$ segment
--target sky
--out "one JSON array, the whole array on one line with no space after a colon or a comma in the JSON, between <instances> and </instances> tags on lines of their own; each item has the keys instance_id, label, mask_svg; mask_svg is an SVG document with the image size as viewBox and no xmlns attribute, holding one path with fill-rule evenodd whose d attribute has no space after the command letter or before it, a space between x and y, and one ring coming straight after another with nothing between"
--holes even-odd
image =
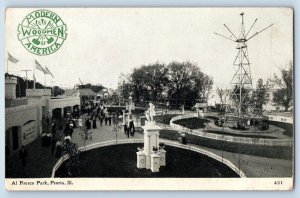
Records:
<instances>
[{"instance_id":1,"label":"sky","mask_svg":"<svg viewBox=\"0 0 300 198\"><path fill-rule=\"evenodd\" d=\"M110 88L117 88L118 78L121 73L129 74L136 67L146 64L154 63L158 61L167 64L173 61L190 61L197 64L203 72L213 77L214 81L214 87L228 87L234 73L233 62L236 55L236 43L225 39L214 34L216 32L229 37L231 35L222 24L226 24L234 34L238 35L241 20L240 13L244 12L246 32L257 17L257 22L249 34L249 36L269 25L275 24L270 28L249 41L248 48L253 80L253 84L260 78L266 80L276 73L293 59L293 14L291 9L285 8L160 8L58 8L48 9L59 15L67 26L67 38L59 50L51 55L43 56L34 55L26 50L18 39L17 27L21 23L25 16L36 9L23 9L7 9L5 17L5 57L9 53L19 60L18 64L8 63L9 72L25 77L25 72L20 71L26 69L34 69L34 59L50 69L55 78L47 75L46 80L47 85L57 85L70 88L79 83L79 78L85 83L101 84ZM37 81L44 83L44 75L36 70ZM27 76L32 80L32 72Z\"/></svg>"}]
</instances>

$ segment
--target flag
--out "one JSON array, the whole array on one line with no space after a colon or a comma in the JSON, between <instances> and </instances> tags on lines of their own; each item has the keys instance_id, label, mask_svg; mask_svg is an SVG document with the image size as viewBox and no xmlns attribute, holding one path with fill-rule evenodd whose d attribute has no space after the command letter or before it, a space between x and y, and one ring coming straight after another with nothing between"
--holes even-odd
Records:
<instances>
[{"instance_id":1,"label":"flag","mask_svg":"<svg viewBox=\"0 0 300 198\"><path fill-rule=\"evenodd\" d=\"M81 84L82 86L83 84L80 78L79 79L79 80Z\"/></svg>"},{"instance_id":2,"label":"flag","mask_svg":"<svg viewBox=\"0 0 300 198\"><path fill-rule=\"evenodd\" d=\"M53 74L51 72L47 67L46 65L45 75L46 74L48 74L52 76L52 78L54 78Z\"/></svg>"},{"instance_id":3,"label":"flag","mask_svg":"<svg viewBox=\"0 0 300 198\"><path fill-rule=\"evenodd\" d=\"M9 53L8 54L8 60L13 63L16 63L20 61L14 57Z\"/></svg>"},{"instance_id":4,"label":"flag","mask_svg":"<svg viewBox=\"0 0 300 198\"><path fill-rule=\"evenodd\" d=\"M45 70L37 60L35 60L36 68L37 69L41 71L45 74L47 72Z\"/></svg>"}]
</instances>

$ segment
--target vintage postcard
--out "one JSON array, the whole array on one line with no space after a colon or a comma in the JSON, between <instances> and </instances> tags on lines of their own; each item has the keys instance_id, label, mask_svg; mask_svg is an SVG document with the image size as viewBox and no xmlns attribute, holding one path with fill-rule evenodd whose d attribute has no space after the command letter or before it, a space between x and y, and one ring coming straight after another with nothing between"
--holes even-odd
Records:
<instances>
[{"instance_id":1,"label":"vintage postcard","mask_svg":"<svg viewBox=\"0 0 300 198\"><path fill-rule=\"evenodd\" d=\"M236 8L7 8L5 14L5 127L5 188L12 191L67 190L292 190L294 185L294 104L293 9L284 7Z\"/></svg>"}]
</instances>

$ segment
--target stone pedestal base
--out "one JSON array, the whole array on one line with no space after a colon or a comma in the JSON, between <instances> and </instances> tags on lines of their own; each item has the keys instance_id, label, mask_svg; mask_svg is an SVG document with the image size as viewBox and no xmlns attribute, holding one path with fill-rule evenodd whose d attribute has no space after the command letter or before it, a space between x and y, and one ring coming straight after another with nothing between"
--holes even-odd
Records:
<instances>
[{"instance_id":1,"label":"stone pedestal base","mask_svg":"<svg viewBox=\"0 0 300 198\"><path fill-rule=\"evenodd\" d=\"M154 172L159 172L160 164L160 158L159 154L152 154L151 157L151 171Z\"/></svg>"},{"instance_id":2,"label":"stone pedestal base","mask_svg":"<svg viewBox=\"0 0 300 198\"><path fill-rule=\"evenodd\" d=\"M164 149L160 149L159 151L160 155L160 166L166 166L166 151Z\"/></svg>"},{"instance_id":3,"label":"stone pedestal base","mask_svg":"<svg viewBox=\"0 0 300 198\"><path fill-rule=\"evenodd\" d=\"M136 152L137 156L137 168L142 169L142 168L146 168L146 156L144 152L142 151L138 151L140 152Z\"/></svg>"},{"instance_id":4,"label":"stone pedestal base","mask_svg":"<svg viewBox=\"0 0 300 198\"><path fill-rule=\"evenodd\" d=\"M151 157L149 153L147 156L146 154L146 169L151 169Z\"/></svg>"}]
</instances>

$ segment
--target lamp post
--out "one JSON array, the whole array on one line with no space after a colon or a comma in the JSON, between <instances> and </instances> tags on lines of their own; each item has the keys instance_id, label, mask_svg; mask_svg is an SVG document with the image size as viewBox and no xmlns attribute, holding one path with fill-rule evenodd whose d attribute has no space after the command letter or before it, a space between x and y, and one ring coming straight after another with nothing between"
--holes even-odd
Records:
<instances>
[{"instance_id":1,"label":"lamp post","mask_svg":"<svg viewBox=\"0 0 300 198\"><path fill-rule=\"evenodd\" d=\"M132 105L133 105L132 100L132 98L133 92L131 92L129 93L128 108L128 127L129 125L131 115Z\"/></svg>"}]
</instances>

